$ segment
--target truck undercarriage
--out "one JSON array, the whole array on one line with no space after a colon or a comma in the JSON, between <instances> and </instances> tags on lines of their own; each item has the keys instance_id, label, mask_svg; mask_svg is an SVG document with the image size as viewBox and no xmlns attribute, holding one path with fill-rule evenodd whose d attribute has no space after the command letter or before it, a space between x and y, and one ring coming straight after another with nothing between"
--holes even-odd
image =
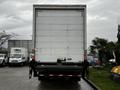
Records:
<instances>
[{"instance_id":1,"label":"truck undercarriage","mask_svg":"<svg viewBox=\"0 0 120 90\"><path fill-rule=\"evenodd\" d=\"M59 63L51 62L52 63L48 62L50 63L42 62L36 62L34 69L33 67L33 72L35 77L38 77L38 80L53 79L60 79L58 78L62 79L61 78L69 80L67 79L71 79L74 80L79 81L82 76L83 68L82 63L78 63L68 62L70 63L66 62Z\"/></svg>"}]
</instances>

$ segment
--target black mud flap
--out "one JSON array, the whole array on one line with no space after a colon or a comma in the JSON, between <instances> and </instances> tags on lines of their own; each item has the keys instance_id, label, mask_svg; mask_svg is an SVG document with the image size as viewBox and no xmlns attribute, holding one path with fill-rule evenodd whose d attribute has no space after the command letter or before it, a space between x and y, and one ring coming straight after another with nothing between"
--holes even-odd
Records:
<instances>
[{"instance_id":1,"label":"black mud flap","mask_svg":"<svg viewBox=\"0 0 120 90\"><path fill-rule=\"evenodd\" d=\"M33 78L32 77L32 70L30 66L29 68L29 79Z\"/></svg>"}]
</instances>

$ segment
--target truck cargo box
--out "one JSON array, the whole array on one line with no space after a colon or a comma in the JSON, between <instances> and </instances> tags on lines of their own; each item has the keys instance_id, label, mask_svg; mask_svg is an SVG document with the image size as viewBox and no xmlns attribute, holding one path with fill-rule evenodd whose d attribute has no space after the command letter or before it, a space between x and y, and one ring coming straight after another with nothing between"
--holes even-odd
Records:
<instances>
[{"instance_id":1,"label":"truck cargo box","mask_svg":"<svg viewBox=\"0 0 120 90\"><path fill-rule=\"evenodd\" d=\"M35 51L35 59L37 63L35 69L38 75L38 76L42 74L49 74L53 73L66 74L70 73L72 74L77 73L78 75L82 73L82 62L83 62L85 58L86 48L86 5L34 5L33 8L33 40Z\"/></svg>"},{"instance_id":2,"label":"truck cargo box","mask_svg":"<svg viewBox=\"0 0 120 90\"><path fill-rule=\"evenodd\" d=\"M34 24L33 22L34 28L33 29L34 34L33 39L34 37L34 48L36 49L35 56L37 61L44 62L57 62L57 59L60 58L66 58L66 62L79 62L84 60L84 51L86 48L86 6L84 5L34 5L34 20L33 18ZM68 58L71 58L71 60L68 60Z\"/></svg>"}]
</instances>

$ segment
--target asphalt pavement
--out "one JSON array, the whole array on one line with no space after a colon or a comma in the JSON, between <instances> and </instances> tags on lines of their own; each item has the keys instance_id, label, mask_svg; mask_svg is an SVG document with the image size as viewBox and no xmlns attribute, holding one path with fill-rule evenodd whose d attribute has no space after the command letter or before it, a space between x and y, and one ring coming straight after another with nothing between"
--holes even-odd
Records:
<instances>
[{"instance_id":1,"label":"asphalt pavement","mask_svg":"<svg viewBox=\"0 0 120 90\"><path fill-rule=\"evenodd\" d=\"M79 82L72 82L61 80L57 81L51 80L53 81L47 81L41 82L36 79L38 78L33 77L35 78L29 79L29 68L26 66L22 67L18 67L18 66L16 67L0 67L0 90L94 90L83 80L82 80Z\"/></svg>"}]
</instances>

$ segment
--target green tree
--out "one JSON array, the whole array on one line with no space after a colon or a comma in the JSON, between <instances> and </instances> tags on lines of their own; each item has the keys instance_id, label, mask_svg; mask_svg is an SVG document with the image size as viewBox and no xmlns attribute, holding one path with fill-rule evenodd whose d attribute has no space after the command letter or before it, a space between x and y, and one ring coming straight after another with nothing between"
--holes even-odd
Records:
<instances>
[{"instance_id":1,"label":"green tree","mask_svg":"<svg viewBox=\"0 0 120 90\"><path fill-rule=\"evenodd\" d=\"M120 26L119 24L118 29L117 38L118 40L115 46L115 50L116 60L117 65L120 65Z\"/></svg>"},{"instance_id":2,"label":"green tree","mask_svg":"<svg viewBox=\"0 0 120 90\"><path fill-rule=\"evenodd\" d=\"M93 45L90 47L92 51L90 52L94 51L96 51L92 49L97 49L98 51L99 61L100 59L101 65L104 61L105 63L107 58L106 54L107 50L106 52L106 47L108 43L109 42L105 39L103 38L99 38L97 37L93 40L92 41Z\"/></svg>"},{"instance_id":3,"label":"green tree","mask_svg":"<svg viewBox=\"0 0 120 90\"><path fill-rule=\"evenodd\" d=\"M107 43L106 48L107 54L106 52L107 61L111 60L109 59L114 59L116 57L113 56L113 52L115 52L115 46L117 44L111 41Z\"/></svg>"},{"instance_id":4,"label":"green tree","mask_svg":"<svg viewBox=\"0 0 120 90\"><path fill-rule=\"evenodd\" d=\"M95 46L91 45L89 50L92 55L96 54L95 49L97 48Z\"/></svg>"},{"instance_id":5,"label":"green tree","mask_svg":"<svg viewBox=\"0 0 120 90\"><path fill-rule=\"evenodd\" d=\"M109 42L105 39L103 38L99 38L97 37L93 40L92 41L93 45L98 49L104 48L107 44Z\"/></svg>"},{"instance_id":6,"label":"green tree","mask_svg":"<svg viewBox=\"0 0 120 90\"><path fill-rule=\"evenodd\" d=\"M116 61L117 65L120 65L120 43L117 42L115 45L114 52L115 50Z\"/></svg>"}]
</instances>

